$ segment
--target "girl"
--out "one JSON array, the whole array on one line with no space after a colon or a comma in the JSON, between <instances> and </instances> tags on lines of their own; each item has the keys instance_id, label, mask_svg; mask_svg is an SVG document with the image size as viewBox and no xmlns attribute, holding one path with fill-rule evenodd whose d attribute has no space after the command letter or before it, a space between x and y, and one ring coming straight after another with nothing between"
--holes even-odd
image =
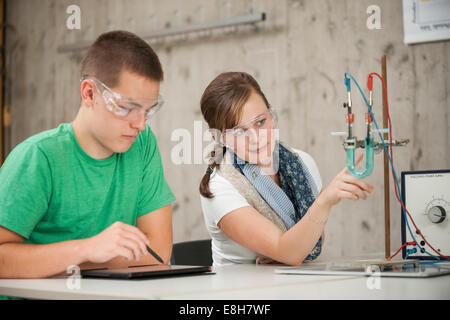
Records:
<instances>
[{"instance_id":1,"label":"girl","mask_svg":"<svg viewBox=\"0 0 450 320\"><path fill-rule=\"evenodd\" d=\"M275 114L258 84L250 75L240 72L230 72L221 74L212 81L206 89L201 99L201 111L212 132L217 145L211 155L210 164L200 184L201 204L207 229L212 239L213 266L218 266L241 263L265 263L276 261L291 265L299 265L305 260L313 260L320 254L323 242L323 232L331 207L337 204L344 198L355 200L367 198L367 193L373 192L373 186L353 177L345 167L323 191L322 184L318 169L312 157L303 151L292 149L278 141ZM362 161L362 154L356 162Z\"/></svg>"}]
</instances>

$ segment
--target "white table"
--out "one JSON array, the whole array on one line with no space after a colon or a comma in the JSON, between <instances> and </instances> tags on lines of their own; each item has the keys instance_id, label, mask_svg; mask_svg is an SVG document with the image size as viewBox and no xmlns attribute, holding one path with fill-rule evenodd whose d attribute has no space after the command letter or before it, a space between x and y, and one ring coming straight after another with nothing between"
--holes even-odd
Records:
<instances>
[{"instance_id":1,"label":"white table","mask_svg":"<svg viewBox=\"0 0 450 320\"><path fill-rule=\"evenodd\" d=\"M368 285L368 277L358 276L287 275L274 273L274 269L280 268L280 265L238 265L228 267L214 268L216 274L153 279L147 280L120 280L80 279L80 288L71 290L67 284L67 279L62 278L54 279L0 279L0 295L12 296L35 299L184 299L188 300L229 299L237 300L242 299L252 300L269 299L401 299L450 299L450 275L431 278L418 279L412 278L380 278L379 288L370 289Z\"/></svg>"}]
</instances>

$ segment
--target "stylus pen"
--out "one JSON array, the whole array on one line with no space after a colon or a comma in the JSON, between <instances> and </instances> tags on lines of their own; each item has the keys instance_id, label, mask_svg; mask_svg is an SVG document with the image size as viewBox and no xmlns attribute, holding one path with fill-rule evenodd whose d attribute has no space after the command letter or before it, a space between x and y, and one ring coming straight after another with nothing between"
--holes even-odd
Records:
<instances>
[{"instance_id":1,"label":"stylus pen","mask_svg":"<svg viewBox=\"0 0 450 320\"><path fill-rule=\"evenodd\" d=\"M164 263L160 256L155 252L147 245L146 247L148 252L159 261L159 262Z\"/></svg>"}]
</instances>

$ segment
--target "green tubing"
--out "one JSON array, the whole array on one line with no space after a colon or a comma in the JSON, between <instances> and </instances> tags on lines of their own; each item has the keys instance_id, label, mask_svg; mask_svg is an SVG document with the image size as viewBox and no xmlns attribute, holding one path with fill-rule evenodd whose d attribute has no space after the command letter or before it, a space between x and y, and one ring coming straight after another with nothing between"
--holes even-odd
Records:
<instances>
[{"instance_id":1,"label":"green tubing","mask_svg":"<svg viewBox=\"0 0 450 320\"><path fill-rule=\"evenodd\" d=\"M355 148L350 148L346 149L347 156L346 163L347 167L349 171L354 177L359 178L364 178L368 176L372 173L373 169L374 147L374 137L366 137L365 141L366 159L366 166L364 170L360 171L356 169L355 164Z\"/></svg>"}]
</instances>

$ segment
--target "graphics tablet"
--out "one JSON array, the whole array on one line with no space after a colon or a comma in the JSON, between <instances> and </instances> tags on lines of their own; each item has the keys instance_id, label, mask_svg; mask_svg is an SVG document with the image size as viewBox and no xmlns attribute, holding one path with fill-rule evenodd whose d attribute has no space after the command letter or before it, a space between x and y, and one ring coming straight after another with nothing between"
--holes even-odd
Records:
<instances>
[{"instance_id":1,"label":"graphics tablet","mask_svg":"<svg viewBox=\"0 0 450 320\"><path fill-rule=\"evenodd\" d=\"M211 273L211 266L199 266L177 265L148 265L146 266L139 266L120 269L105 269L83 270L81 272L81 277L120 279L140 279L158 277L162 277L182 275L205 273Z\"/></svg>"}]
</instances>

